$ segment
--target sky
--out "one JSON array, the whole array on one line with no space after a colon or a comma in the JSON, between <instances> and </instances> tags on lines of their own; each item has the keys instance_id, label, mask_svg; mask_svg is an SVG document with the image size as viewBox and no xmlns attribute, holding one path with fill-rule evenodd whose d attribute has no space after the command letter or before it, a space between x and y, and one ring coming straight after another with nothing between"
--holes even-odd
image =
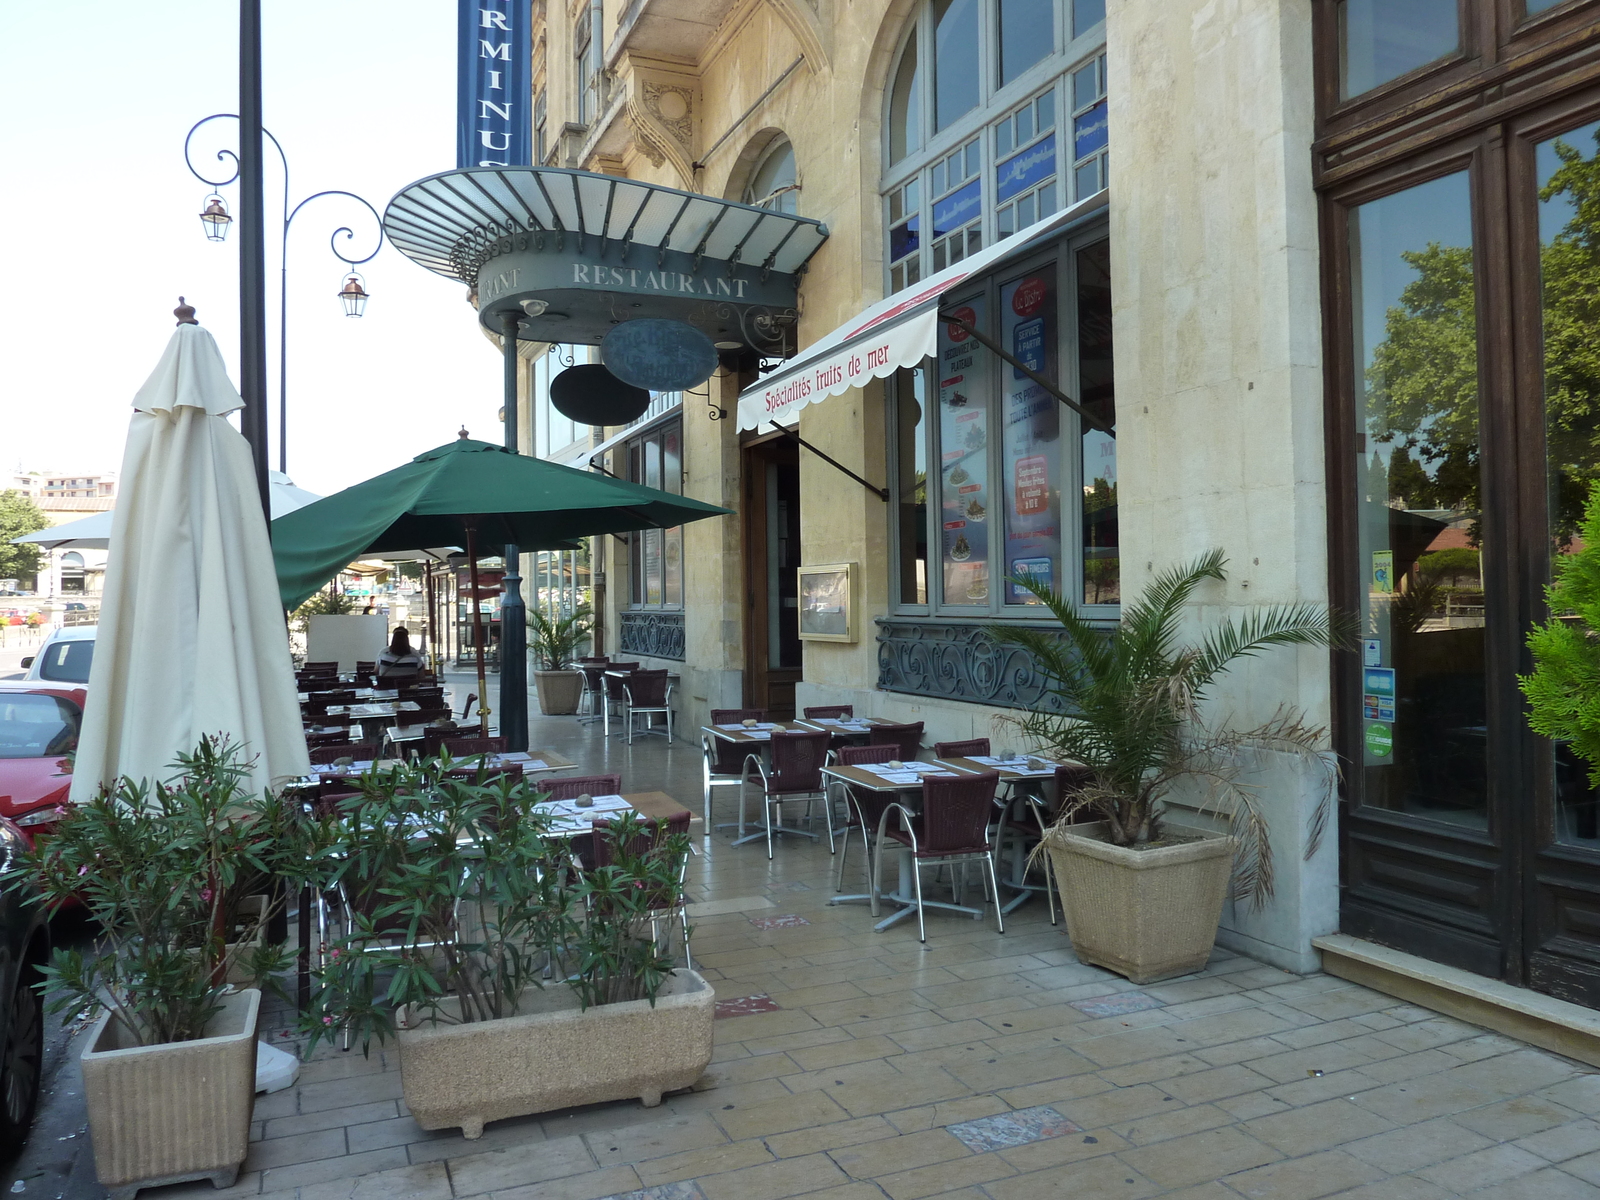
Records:
<instances>
[{"instance_id":1,"label":"sky","mask_svg":"<svg viewBox=\"0 0 1600 1200\"><path fill-rule=\"evenodd\" d=\"M9 247L0 268L0 470L107 471L120 465L132 397L155 366L174 327L173 309L183 294L216 339L238 384L238 228L220 245L206 241L198 216L209 188L189 173L183 154L184 135L200 117L238 110L237 7L224 0L76 0L69 4L0 0L0 219ZM377 224L353 201L331 198L309 204L292 223L288 257L288 474L302 488L328 495L450 440L463 425L476 437L499 442L500 359L478 328L463 285L426 271L388 245L361 269L372 297L362 319L347 319L337 298L345 267L329 250L329 237L343 223L356 231L356 258L370 251ZM291 160L290 205L323 188L355 191L382 213L393 194L416 179L454 168L454 12L451 0L263 0L264 120ZM269 144L266 183L271 467L278 466L278 278L282 176ZM196 133L194 161L210 175L218 148L237 149L237 122L217 121ZM237 216L237 184L221 190Z\"/></svg>"}]
</instances>

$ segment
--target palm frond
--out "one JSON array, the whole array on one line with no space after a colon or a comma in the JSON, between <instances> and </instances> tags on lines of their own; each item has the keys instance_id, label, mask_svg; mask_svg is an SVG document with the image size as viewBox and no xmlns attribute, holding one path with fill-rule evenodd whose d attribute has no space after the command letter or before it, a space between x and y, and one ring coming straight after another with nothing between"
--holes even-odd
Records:
<instances>
[{"instance_id":1,"label":"palm frond","mask_svg":"<svg viewBox=\"0 0 1600 1200\"><path fill-rule=\"evenodd\" d=\"M1229 620L1206 635L1189 669L1190 685L1200 693L1222 672L1239 659L1254 656L1269 647L1287 645L1335 646L1342 640L1342 630L1329 610L1308 603L1256 610L1235 620Z\"/></svg>"}]
</instances>

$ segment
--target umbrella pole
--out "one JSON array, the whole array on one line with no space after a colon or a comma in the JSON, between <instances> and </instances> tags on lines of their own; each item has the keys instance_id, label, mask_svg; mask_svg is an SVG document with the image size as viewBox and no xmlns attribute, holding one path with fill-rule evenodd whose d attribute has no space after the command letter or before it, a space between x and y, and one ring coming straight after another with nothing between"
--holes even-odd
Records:
<instances>
[{"instance_id":1,"label":"umbrella pole","mask_svg":"<svg viewBox=\"0 0 1600 1200\"><path fill-rule=\"evenodd\" d=\"M488 717L490 711L487 700L484 636L479 595L478 561L475 540L476 526L474 517L464 521L465 526L469 564L469 576L472 595L471 601L477 669L480 733L484 738L489 736Z\"/></svg>"}]
</instances>

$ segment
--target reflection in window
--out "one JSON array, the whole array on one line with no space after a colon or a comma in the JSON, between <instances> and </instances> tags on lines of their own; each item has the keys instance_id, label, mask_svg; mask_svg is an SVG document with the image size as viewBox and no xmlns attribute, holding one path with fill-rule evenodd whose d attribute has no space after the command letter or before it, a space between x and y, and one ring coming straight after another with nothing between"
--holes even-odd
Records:
<instances>
[{"instance_id":1,"label":"reflection in window","mask_svg":"<svg viewBox=\"0 0 1600 1200\"><path fill-rule=\"evenodd\" d=\"M666 530L652 529L629 534L630 582L630 603L635 606L679 608L683 602L682 526ZM682 495L682 461L681 420L674 419L631 440L627 450L628 480Z\"/></svg>"},{"instance_id":2,"label":"reflection in window","mask_svg":"<svg viewBox=\"0 0 1600 1200\"><path fill-rule=\"evenodd\" d=\"M1072 0L1073 19L1072 23L1073 37L1080 37L1105 21L1105 0Z\"/></svg>"},{"instance_id":3,"label":"reflection in window","mask_svg":"<svg viewBox=\"0 0 1600 1200\"><path fill-rule=\"evenodd\" d=\"M780 137L767 149L752 175L742 198L744 203L793 215L798 214L798 186L794 151L791 143L785 138Z\"/></svg>"},{"instance_id":4,"label":"reflection in window","mask_svg":"<svg viewBox=\"0 0 1600 1200\"><path fill-rule=\"evenodd\" d=\"M1054 18L1055 0L997 0L999 32L999 72L1002 85L1009 83L1051 51L1054 45Z\"/></svg>"},{"instance_id":5,"label":"reflection in window","mask_svg":"<svg viewBox=\"0 0 1600 1200\"><path fill-rule=\"evenodd\" d=\"M1018 367L1005 363L999 366L1002 396L1001 485L996 497L984 497L981 504L967 506L966 516L983 518L982 504L997 504L996 520L1003 519L1001 567L1006 578L1004 601L1009 604L1038 604L1032 592L1009 581L1027 579L1050 589L1061 589L1061 478L1067 465L1061 451L1059 402ZM1021 363L1049 379L1059 378L1056 271L1053 262L1002 285L999 294L999 343L1008 347Z\"/></svg>"},{"instance_id":6,"label":"reflection in window","mask_svg":"<svg viewBox=\"0 0 1600 1200\"><path fill-rule=\"evenodd\" d=\"M1106 94L1106 58L1102 56L1072 73L1073 190L1075 198L1081 200L1107 187L1108 163L1108 120Z\"/></svg>"},{"instance_id":7,"label":"reflection in window","mask_svg":"<svg viewBox=\"0 0 1600 1200\"><path fill-rule=\"evenodd\" d=\"M1111 604L1120 603L1120 567L1116 439L1106 433L1086 426L1081 436L1083 507L1082 519L1083 599L1084 604ZM1116 426L1114 385L1109 241L1101 241L1077 253L1078 399L1081 404L1114 430Z\"/></svg>"},{"instance_id":8,"label":"reflection in window","mask_svg":"<svg viewBox=\"0 0 1600 1200\"><path fill-rule=\"evenodd\" d=\"M890 148L889 161L894 164L921 147L921 98L917 35L914 29L901 56L891 93L890 106Z\"/></svg>"},{"instance_id":9,"label":"reflection in window","mask_svg":"<svg viewBox=\"0 0 1600 1200\"><path fill-rule=\"evenodd\" d=\"M1552 574L1560 572L1563 560L1581 547L1576 537L1589 490L1600 482L1600 378L1591 367L1600 317L1595 298L1600 277L1600 230L1596 224L1595 199L1600 196L1600 122L1570 131L1536 146L1543 320L1545 429ZM1556 835L1560 841L1600 846L1600 794L1589 784L1587 767L1564 742L1551 746Z\"/></svg>"},{"instance_id":10,"label":"reflection in window","mask_svg":"<svg viewBox=\"0 0 1600 1200\"><path fill-rule=\"evenodd\" d=\"M896 373L894 385L898 515L899 580L898 601L902 604L924 605L928 603L927 559L928 550L927 509L928 494L926 430L924 419L926 411L925 373L920 370L902 369Z\"/></svg>"},{"instance_id":11,"label":"reflection in window","mask_svg":"<svg viewBox=\"0 0 1600 1200\"><path fill-rule=\"evenodd\" d=\"M1357 207L1349 220L1356 381L1358 545L1362 624L1362 803L1483 829L1487 813L1485 631L1487 595L1481 584L1485 521L1479 478L1480 451L1475 288L1468 175L1463 171Z\"/></svg>"},{"instance_id":12,"label":"reflection in window","mask_svg":"<svg viewBox=\"0 0 1600 1200\"><path fill-rule=\"evenodd\" d=\"M990 594L990 542L987 509L992 502L988 446L992 385L991 355L961 327L942 321L939 326L938 355L940 502L942 601L946 606L988 606ZM949 309L954 315L980 330L988 324L987 304L981 296Z\"/></svg>"},{"instance_id":13,"label":"reflection in window","mask_svg":"<svg viewBox=\"0 0 1600 1200\"><path fill-rule=\"evenodd\" d=\"M979 99L979 0L934 0L934 129L942 130L976 106Z\"/></svg>"},{"instance_id":14,"label":"reflection in window","mask_svg":"<svg viewBox=\"0 0 1600 1200\"><path fill-rule=\"evenodd\" d=\"M1457 0L1341 0L1338 8L1341 96L1345 98L1356 96L1455 51L1459 43Z\"/></svg>"}]
</instances>

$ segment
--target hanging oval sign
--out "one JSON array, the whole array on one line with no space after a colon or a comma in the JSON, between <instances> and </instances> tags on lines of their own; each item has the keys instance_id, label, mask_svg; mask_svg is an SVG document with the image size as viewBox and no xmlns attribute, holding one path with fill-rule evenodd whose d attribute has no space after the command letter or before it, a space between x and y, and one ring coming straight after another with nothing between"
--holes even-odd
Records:
<instances>
[{"instance_id":1,"label":"hanging oval sign","mask_svg":"<svg viewBox=\"0 0 1600 1200\"><path fill-rule=\"evenodd\" d=\"M590 363L572 366L555 376L550 385L551 402L559 412L580 424L610 426L630 424L649 408L650 392L619 379L604 364Z\"/></svg>"},{"instance_id":2,"label":"hanging oval sign","mask_svg":"<svg viewBox=\"0 0 1600 1200\"><path fill-rule=\"evenodd\" d=\"M707 335L687 323L668 319L643 318L624 322L612 328L601 342L602 361L618 378L639 387L659 392L679 391L694 387L710 378L718 364L717 350Z\"/></svg>"}]
</instances>

